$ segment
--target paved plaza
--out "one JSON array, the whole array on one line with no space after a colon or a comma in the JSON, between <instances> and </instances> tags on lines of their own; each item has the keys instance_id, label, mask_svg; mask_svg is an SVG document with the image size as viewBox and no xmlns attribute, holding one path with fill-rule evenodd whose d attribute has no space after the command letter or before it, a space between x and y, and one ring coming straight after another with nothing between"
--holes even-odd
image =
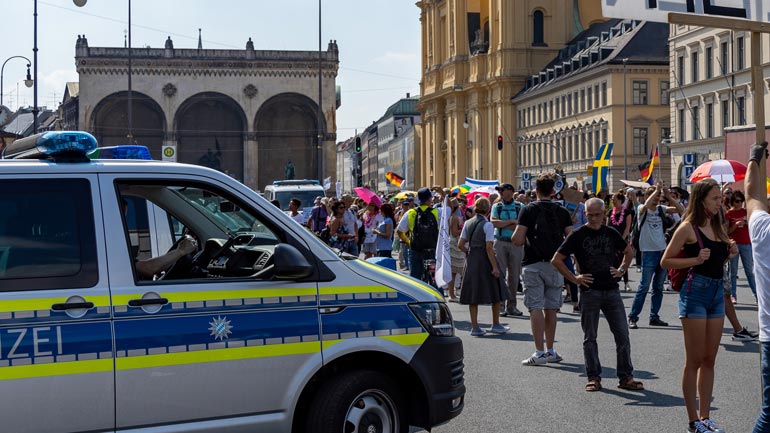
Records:
<instances>
[{"instance_id":1,"label":"paved plaza","mask_svg":"<svg viewBox=\"0 0 770 433\"><path fill-rule=\"evenodd\" d=\"M469 336L470 324L467 306L450 303L458 335L463 339L465 353L466 405L463 413L448 424L432 430L439 433L462 432L646 432L685 432L687 420L680 385L681 369L684 359L683 339L676 304L679 293L666 291L660 316L671 325L665 328L647 326L650 302L648 298L639 321L639 330L630 330L635 377L644 382L646 390L639 392L621 390L616 387L614 341L604 318L600 320L599 337L600 358L604 367L601 392L591 393L584 391L586 380L582 351L582 333L579 313L572 313L572 305L565 305L558 317L556 350L564 357L563 363L534 367L520 365L520 361L534 352L528 316L502 318L501 322L511 327L510 333L500 336L488 334L479 338ZM712 416L729 432L751 432L761 403L758 344L731 341L732 332L726 319L726 327L717 359ZM757 331L757 309L744 277L739 280L737 313L743 325ZM487 327L491 325L490 307L480 307L480 324ZM627 312L634 296L633 292L622 292ZM633 290L641 274L632 269L630 274ZM524 306L519 293L519 307Z\"/></svg>"}]
</instances>

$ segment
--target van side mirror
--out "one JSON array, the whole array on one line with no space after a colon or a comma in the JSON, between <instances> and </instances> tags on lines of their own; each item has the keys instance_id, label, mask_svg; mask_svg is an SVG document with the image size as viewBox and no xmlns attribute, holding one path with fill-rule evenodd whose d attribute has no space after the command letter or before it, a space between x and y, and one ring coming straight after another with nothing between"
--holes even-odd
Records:
<instances>
[{"instance_id":1,"label":"van side mirror","mask_svg":"<svg viewBox=\"0 0 770 433\"><path fill-rule=\"evenodd\" d=\"M285 243L281 243L276 246L273 257L274 263L274 278L278 280L298 280L309 276L314 272L314 268L300 252L294 247Z\"/></svg>"}]
</instances>

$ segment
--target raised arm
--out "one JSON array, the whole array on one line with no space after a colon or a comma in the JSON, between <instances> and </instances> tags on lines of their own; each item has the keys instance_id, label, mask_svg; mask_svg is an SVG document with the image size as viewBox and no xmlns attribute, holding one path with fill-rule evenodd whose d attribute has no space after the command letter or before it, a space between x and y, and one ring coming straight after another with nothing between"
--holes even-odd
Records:
<instances>
[{"instance_id":1,"label":"raised arm","mask_svg":"<svg viewBox=\"0 0 770 433\"><path fill-rule=\"evenodd\" d=\"M746 195L747 220L750 220L751 216L754 211L770 211L767 200L766 182L765 178L766 176L767 142L752 146L745 179Z\"/></svg>"}]
</instances>

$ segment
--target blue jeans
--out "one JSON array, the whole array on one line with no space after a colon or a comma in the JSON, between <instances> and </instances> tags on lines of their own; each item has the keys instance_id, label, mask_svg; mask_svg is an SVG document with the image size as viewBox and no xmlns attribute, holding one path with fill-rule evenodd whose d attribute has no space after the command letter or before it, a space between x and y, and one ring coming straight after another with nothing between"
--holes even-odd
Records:
<instances>
[{"instance_id":1,"label":"blue jeans","mask_svg":"<svg viewBox=\"0 0 770 433\"><path fill-rule=\"evenodd\" d=\"M409 260L410 268L409 266L410 276L419 280L423 280L423 271L424 269L423 260L430 259L435 259L435 253L433 250L423 251L417 251L410 248Z\"/></svg>"},{"instance_id":2,"label":"blue jeans","mask_svg":"<svg viewBox=\"0 0 770 433\"><path fill-rule=\"evenodd\" d=\"M762 396L762 405L760 414L754 428L753 433L770 433L770 342L760 342L761 370Z\"/></svg>"},{"instance_id":3,"label":"blue jeans","mask_svg":"<svg viewBox=\"0 0 770 433\"><path fill-rule=\"evenodd\" d=\"M736 293L738 269L738 259L740 258L744 268L744 272L748 281L750 288L756 299L756 287L753 269L754 268L753 263L752 248L751 244L739 244L738 247L739 254L729 260L729 265L731 284L731 293L732 297L736 298Z\"/></svg>"},{"instance_id":4,"label":"blue jeans","mask_svg":"<svg viewBox=\"0 0 770 433\"><path fill-rule=\"evenodd\" d=\"M652 283L650 320L658 319L663 297L663 287L666 276L666 271L659 265L664 251L642 251L642 274L632 306L631 310L628 316L629 320L638 321L642 309L644 305L647 294Z\"/></svg>"},{"instance_id":5,"label":"blue jeans","mask_svg":"<svg viewBox=\"0 0 770 433\"><path fill-rule=\"evenodd\" d=\"M617 366L617 377L622 380L633 375L633 367L630 356L630 347L629 330L626 321L625 309L622 298L618 290L589 290L581 290L581 323L584 334L583 348L586 372L587 378L601 377L602 366L599 359L598 346L596 342L600 313L603 313L613 334L616 346Z\"/></svg>"}]
</instances>

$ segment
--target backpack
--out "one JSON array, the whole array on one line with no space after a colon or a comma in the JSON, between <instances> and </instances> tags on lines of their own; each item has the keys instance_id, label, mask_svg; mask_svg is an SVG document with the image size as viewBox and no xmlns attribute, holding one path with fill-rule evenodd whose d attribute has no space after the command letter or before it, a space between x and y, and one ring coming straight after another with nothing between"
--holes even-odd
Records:
<instances>
[{"instance_id":1,"label":"backpack","mask_svg":"<svg viewBox=\"0 0 770 433\"><path fill-rule=\"evenodd\" d=\"M499 218L503 217L502 216L503 208L504 204L503 204L502 200L495 204L495 209ZM514 201L514 210L516 213L516 220L521 212L521 204ZM494 235L497 237L501 236L502 229L498 228L494 228Z\"/></svg>"},{"instance_id":2,"label":"backpack","mask_svg":"<svg viewBox=\"0 0 770 433\"><path fill-rule=\"evenodd\" d=\"M682 269L670 269L667 271L672 290L679 292L687 282L689 289L689 285L692 279L692 268L684 268ZM693 226L698 242L699 248L703 250L703 242L699 230ZM679 258L688 258L683 248L676 257Z\"/></svg>"},{"instance_id":3,"label":"backpack","mask_svg":"<svg viewBox=\"0 0 770 433\"><path fill-rule=\"evenodd\" d=\"M331 237L329 224L327 224L327 226L318 233L318 235L321 240L322 241L328 245L329 245L331 241Z\"/></svg>"},{"instance_id":4,"label":"backpack","mask_svg":"<svg viewBox=\"0 0 770 433\"><path fill-rule=\"evenodd\" d=\"M678 226L674 221L674 219L666 214L659 205L657 209L659 216L661 217L664 234L667 243L670 241L670 237ZM641 224L636 224L636 215L634 216L632 238L632 244L635 249L639 250L639 245L641 229L645 222L648 210L646 211L641 220ZM667 233L672 229L671 234Z\"/></svg>"},{"instance_id":5,"label":"backpack","mask_svg":"<svg viewBox=\"0 0 770 433\"><path fill-rule=\"evenodd\" d=\"M564 241L564 233L563 228L560 224L557 210L559 205L553 205L543 203L530 205L537 210L537 214L531 236L527 236L529 243L529 247L543 260L550 260Z\"/></svg>"},{"instance_id":6,"label":"backpack","mask_svg":"<svg viewBox=\"0 0 770 433\"><path fill-rule=\"evenodd\" d=\"M416 215L414 225L411 232L410 239L410 249L417 251L435 250L438 240L438 223L433 213L433 208L428 208L424 211L419 207L415 209Z\"/></svg>"}]
</instances>

